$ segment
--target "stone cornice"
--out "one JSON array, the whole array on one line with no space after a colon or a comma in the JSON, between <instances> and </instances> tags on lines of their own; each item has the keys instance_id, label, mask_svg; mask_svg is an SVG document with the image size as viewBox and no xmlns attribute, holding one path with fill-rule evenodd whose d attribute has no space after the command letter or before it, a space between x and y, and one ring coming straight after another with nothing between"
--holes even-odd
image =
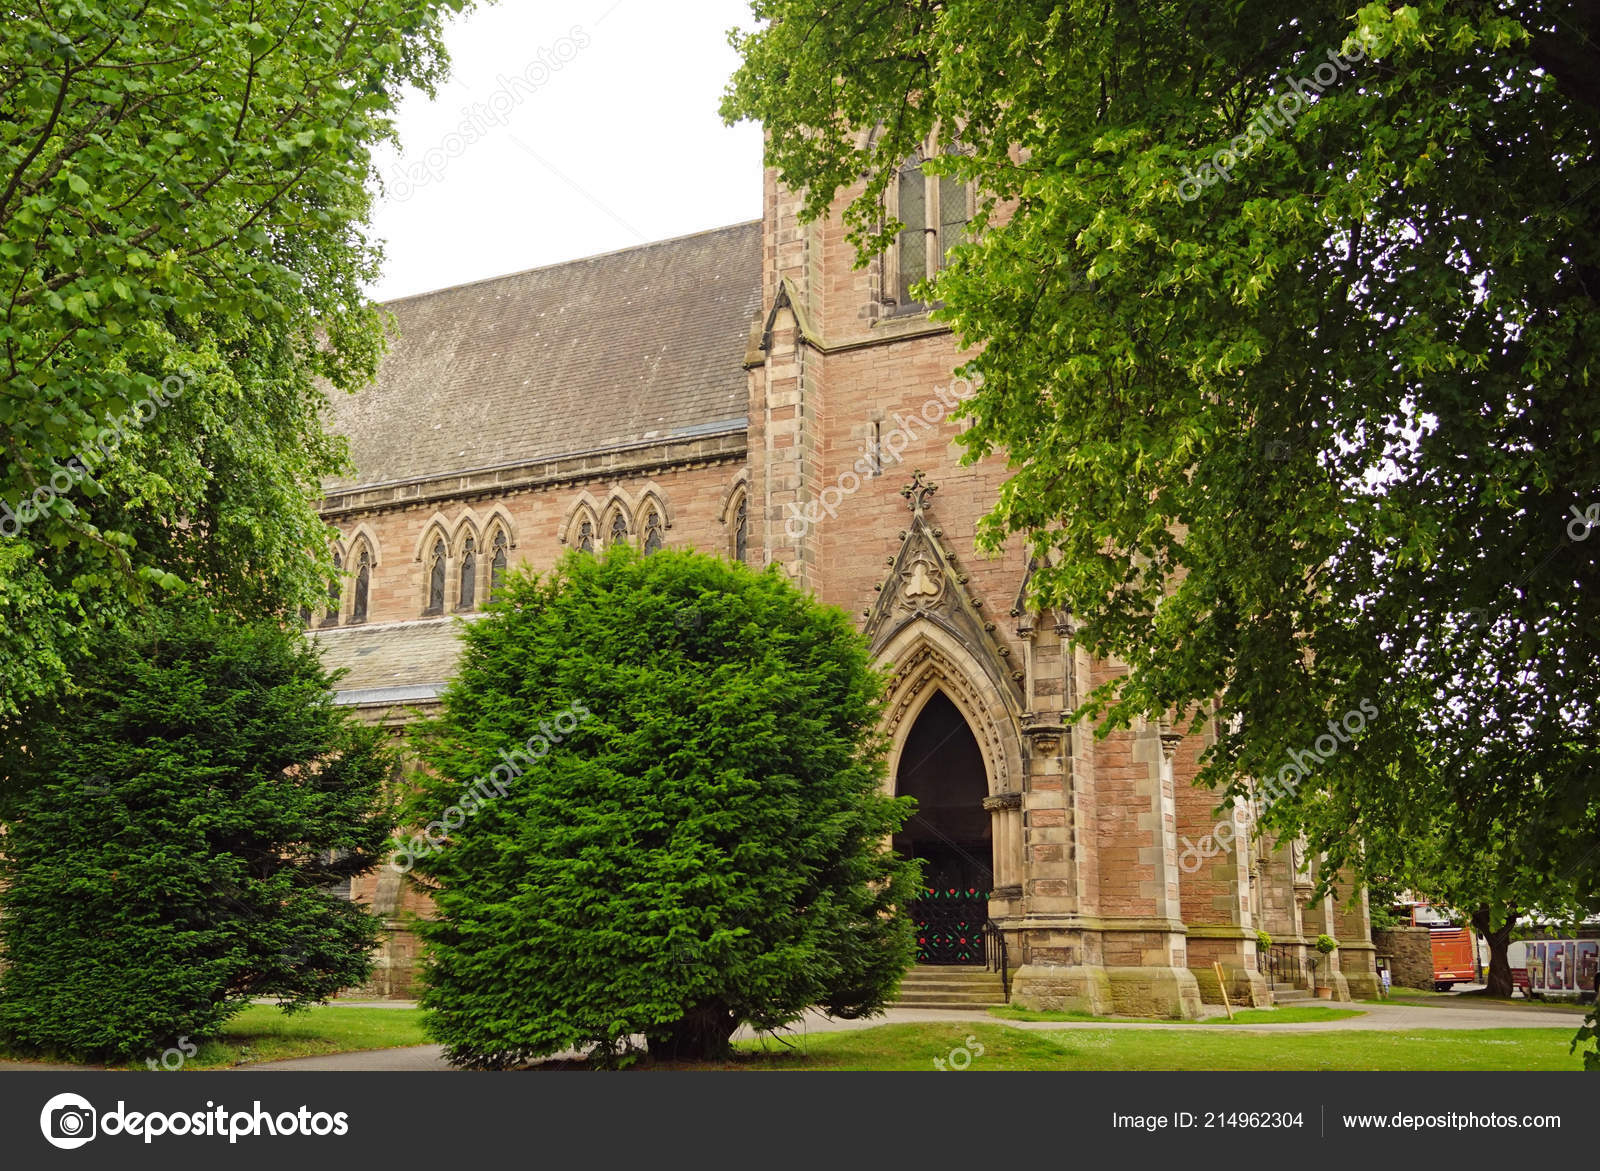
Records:
<instances>
[{"instance_id":1,"label":"stone cornice","mask_svg":"<svg viewBox=\"0 0 1600 1171\"><path fill-rule=\"evenodd\" d=\"M743 426L709 434L607 448L481 469L447 473L386 484L342 488L329 492L318 509L324 518L386 509L410 507L469 496L553 487L592 479L649 474L659 470L743 461L747 453L748 428Z\"/></svg>"}]
</instances>

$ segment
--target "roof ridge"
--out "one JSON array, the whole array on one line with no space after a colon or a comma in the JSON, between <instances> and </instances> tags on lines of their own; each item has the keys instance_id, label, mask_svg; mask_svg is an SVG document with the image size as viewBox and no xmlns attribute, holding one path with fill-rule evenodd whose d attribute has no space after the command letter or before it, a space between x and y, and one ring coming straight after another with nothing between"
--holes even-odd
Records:
<instances>
[{"instance_id":1,"label":"roof ridge","mask_svg":"<svg viewBox=\"0 0 1600 1171\"><path fill-rule=\"evenodd\" d=\"M526 275L568 267L648 249L677 244L700 237L749 228L763 223L757 218L667 238L490 276L389 299L379 303L386 308L407 302Z\"/></svg>"}]
</instances>

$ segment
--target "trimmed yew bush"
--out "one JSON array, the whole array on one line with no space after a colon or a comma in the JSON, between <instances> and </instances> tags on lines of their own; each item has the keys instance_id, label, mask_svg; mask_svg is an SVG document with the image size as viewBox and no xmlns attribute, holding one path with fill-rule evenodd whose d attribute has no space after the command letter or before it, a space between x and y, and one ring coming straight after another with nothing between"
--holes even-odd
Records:
<instances>
[{"instance_id":1,"label":"trimmed yew bush","mask_svg":"<svg viewBox=\"0 0 1600 1171\"><path fill-rule=\"evenodd\" d=\"M292 1011L366 979L380 922L338 889L378 863L393 826L380 793L396 762L380 732L360 726L332 703L331 679L304 637L268 622L242 627L188 606L174 615L151 615L130 632L107 637L59 705L35 704L2 733L0 763L6 837L0 861L0 1038L8 1047L92 1060L140 1059L212 1035L255 997L275 998Z\"/></svg>"},{"instance_id":2,"label":"trimmed yew bush","mask_svg":"<svg viewBox=\"0 0 1600 1171\"><path fill-rule=\"evenodd\" d=\"M485 618L467 625L460 674L445 694L443 716L418 730L417 749L431 770L406 814L410 824L434 828L414 867L434 889L437 917L424 924L427 1026L456 1064L500 1068L577 1046L615 1060L641 1035L655 1054L694 1058L722 1055L740 1024L776 1029L815 1004L846 1018L879 1012L915 953L910 924L893 910L915 894L915 872L885 845L911 805L884 795L884 752L877 733L883 679L871 669L867 647L842 612L819 604L780 576L687 551L638 554L618 547L602 557L574 552L547 578L512 577Z\"/></svg>"}]
</instances>

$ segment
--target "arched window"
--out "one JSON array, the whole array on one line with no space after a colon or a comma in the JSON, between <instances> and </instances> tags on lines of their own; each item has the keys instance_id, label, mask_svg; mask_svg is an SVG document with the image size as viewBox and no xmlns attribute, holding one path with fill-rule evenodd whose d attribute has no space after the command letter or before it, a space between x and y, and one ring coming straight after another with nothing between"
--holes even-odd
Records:
<instances>
[{"instance_id":1,"label":"arched window","mask_svg":"<svg viewBox=\"0 0 1600 1171\"><path fill-rule=\"evenodd\" d=\"M503 530L495 534L492 546L492 554L490 578L490 601L496 596L501 588L508 565L508 540Z\"/></svg>"},{"instance_id":2,"label":"arched window","mask_svg":"<svg viewBox=\"0 0 1600 1171\"><path fill-rule=\"evenodd\" d=\"M435 539L430 555L429 566L429 580L428 601L424 614L435 615L443 613L444 601L447 552L443 538Z\"/></svg>"},{"instance_id":3,"label":"arched window","mask_svg":"<svg viewBox=\"0 0 1600 1171\"><path fill-rule=\"evenodd\" d=\"M459 579L458 610L472 610L475 605L476 581L476 548L474 539L468 536L463 547Z\"/></svg>"},{"instance_id":4,"label":"arched window","mask_svg":"<svg viewBox=\"0 0 1600 1171\"><path fill-rule=\"evenodd\" d=\"M644 530L643 547L646 554L652 553L661 549L664 545L664 532L660 512L652 506L647 514Z\"/></svg>"},{"instance_id":5,"label":"arched window","mask_svg":"<svg viewBox=\"0 0 1600 1171\"><path fill-rule=\"evenodd\" d=\"M577 540L577 548L584 552L594 553L595 532L593 523L586 518L580 525Z\"/></svg>"},{"instance_id":6,"label":"arched window","mask_svg":"<svg viewBox=\"0 0 1600 1171\"><path fill-rule=\"evenodd\" d=\"M364 547L359 556L356 575L352 617L353 624L367 621L370 588L371 568L370 553Z\"/></svg>"},{"instance_id":7,"label":"arched window","mask_svg":"<svg viewBox=\"0 0 1600 1171\"><path fill-rule=\"evenodd\" d=\"M747 558L748 534L747 495L741 492L734 515L733 535L734 559L740 562L745 562Z\"/></svg>"},{"instance_id":8,"label":"arched window","mask_svg":"<svg viewBox=\"0 0 1600 1171\"><path fill-rule=\"evenodd\" d=\"M626 515L619 509L613 513L611 520L609 541L611 545L625 544L628 538L628 525Z\"/></svg>"},{"instance_id":9,"label":"arched window","mask_svg":"<svg viewBox=\"0 0 1600 1171\"><path fill-rule=\"evenodd\" d=\"M343 570L343 562L341 554L335 552L333 556L334 579L329 587L328 600L328 611L321 625L325 627L337 626L339 619L339 610L341 602L341 589L339 577Z\"/></svg>"}]
</instances>

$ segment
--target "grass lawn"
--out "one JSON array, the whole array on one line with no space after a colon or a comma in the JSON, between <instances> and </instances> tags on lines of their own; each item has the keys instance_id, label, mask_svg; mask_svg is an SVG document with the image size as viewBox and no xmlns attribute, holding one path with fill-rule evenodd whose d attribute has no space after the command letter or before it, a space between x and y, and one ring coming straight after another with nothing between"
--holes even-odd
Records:
<instances>
[{"instance_id":1,"label":"grass lawn","mask_svg":"<svg viewBox=\"0 0 1600 1171\"><path fill-rule=\"evenodd\" d=\"M1232 1033L1160 1028L1112 1030L1026 1031L998 1025L952 1023L887 1025L859 1031L823 1034L794 1039L790 1050L774 1041L745 1044L747 1055L729 1067L753 1069L868 1070L936 1070L935 1058L951 1063L953 1051L965 1047L971 1054L970 1070L1580 1070L1582 1057L1569 1054L1571 1029L1372 1032L1289 1034ZM984 1047L981 1055L967 1041L968 1036Z\"/></svg>"},{"instance_id":2,"label":"grass lawn","mask_svg":"<svg viewBox=\"0 0 1600 1171\"><path fill-rule=\"evenodd\" d=\"M185 1059L182 1069L215 1069L256 1062L366 1050L422 1045L430 1040L422 1034L420 1010L343 1006L315 1007L290 1017L270 1005L252 1005L225 1025L222 1036L200 1045L195 1055ZM36 1055L12 1055L0 1050L0 1058L22 1061L49 1061ZM142 1059L122 1068L147 1070ZM159 1061L162 1055L150 1055Z\"/></svg>"},{"instance_id":3,"label":"grass lawn","mask_svg":"<svg viewBox=\"0 0 1600 1171\"><path fill-rule=\"evenodd\" d=\"M341 1006L315 1007L291 1017L268 1005L253 1005L229 1022L220 1038L201 1045L196 1056L187 1060L184 1069L222 1068L241 1064L356 1051L421 1045L430 1042L421 1029L422 1012L412 1008L384 1008Z\"/></svg>"},{"instance_id":4,"label":"grass lawn","mask_svg":"<svg viewBox=\"0 0 1600 1171\"><path fill-rule=\"evenodd\" d=\"M1317 1006L1293 1006L1258 1009L1235 1009L1232 1021L1225 1015L1209 1018L1204 1021L1180 1020L1152 1022L1147 1018L1126 1018L1100 1017L1079 1013L1036 1011L1008 1005L990 1007L990 1014L1003 1019L1037 1022L1070 1022L1125 1021L1130 1023L1172 1025L1214 1024L1218 1025L1279 1024L1333 1021L1363 1015L1359 1009L1341 1009Z\"/></svg>"}]
</instances>

